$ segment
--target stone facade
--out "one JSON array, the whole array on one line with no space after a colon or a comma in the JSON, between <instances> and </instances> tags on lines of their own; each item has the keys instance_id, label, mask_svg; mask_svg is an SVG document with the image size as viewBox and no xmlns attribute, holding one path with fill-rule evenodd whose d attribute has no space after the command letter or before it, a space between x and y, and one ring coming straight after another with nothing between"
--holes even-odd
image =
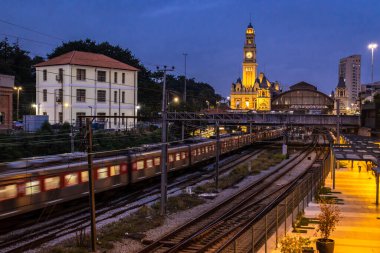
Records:
<instances>
[{"instance_id":1,"label":"stone facade","mask_svg":"<svg viewBox=\"0 0 380 253\"><path fill-rule=\"evenodd\" d=\"M245 37L246 35L243 51L242 76L243 79L238 78L235 84L234 82L231 87L230 104L231 109L240 110L271 111L271 101L272 97L280 92L280 86L278 82L272 83L266 78L265 74L261 72L258 77L257 74L256 49L255 38L255 32L250 22L246 30Z\"/></svg>"}]
</instances>

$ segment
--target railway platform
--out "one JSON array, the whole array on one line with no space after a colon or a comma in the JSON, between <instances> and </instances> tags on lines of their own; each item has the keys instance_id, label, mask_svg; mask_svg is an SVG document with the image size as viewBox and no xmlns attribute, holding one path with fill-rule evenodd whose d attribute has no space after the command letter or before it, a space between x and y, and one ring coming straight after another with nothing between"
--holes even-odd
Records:
<instances>
[{"instance_id":1,"label":"railway platform","mask_svg":"<svg viewBox=\"0 0 380 253\"><path fill-rule=\"evenodd\" d=\"M375 201L375 191L376 187L375 178L373 174L364 170L359 171L348 167L336 170L336 185L335 190L332 190L332 195L339 199L339 205L341 212L341 220L330 238L335 239L335 248L334 253L347 253L351 252L370 253L380 253L380 206L376 208ZM314 218L320 213L319 204L312 202L305 210L305 218ZM317 238L315 229L308 229L306 234L300 235L311 238L313 242L312 244L315 249L315 243L313 240ZM332 187L331 174L326 180L326 187ZM271 252L280 252L280 249Z\"/></svg>"}]
</instances>

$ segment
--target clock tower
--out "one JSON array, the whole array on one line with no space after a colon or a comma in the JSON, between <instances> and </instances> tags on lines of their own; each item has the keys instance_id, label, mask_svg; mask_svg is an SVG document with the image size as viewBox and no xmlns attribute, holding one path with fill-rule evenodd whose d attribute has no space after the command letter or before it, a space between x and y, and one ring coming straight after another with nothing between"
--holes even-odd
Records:
<instances>
[{"instance_id":1,"label":"clock tower","mask_svg":"<svg viewBox=\"0 0 380 253\"><path fill-rule=\"evenodd\" d=\"M246 35L243 53L244 51L242 69L243 77L242 82L243 86L247 88L253 86L255 82L257 75L256 51L255 36L255 32L251 24L250 22L246 30Z\"/></svg>"}]
</instances>

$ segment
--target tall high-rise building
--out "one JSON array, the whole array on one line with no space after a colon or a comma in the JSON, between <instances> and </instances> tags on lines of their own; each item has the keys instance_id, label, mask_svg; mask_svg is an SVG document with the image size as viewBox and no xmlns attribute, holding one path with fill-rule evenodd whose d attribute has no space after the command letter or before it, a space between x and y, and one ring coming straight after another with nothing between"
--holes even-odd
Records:
<instances>
[{"instance_id":1,"label":"tall high-rise building","mask_svg":"<svg viewBox=\"0 0 380 253\"><path fill-rule=\"evenodd\" d=\"M339 77L342 77L344 79L347 91L348 103L349 105L357 103L361 86L361 55L353 55L340 59L339 68Z\"/></svg>"}]
</instances>

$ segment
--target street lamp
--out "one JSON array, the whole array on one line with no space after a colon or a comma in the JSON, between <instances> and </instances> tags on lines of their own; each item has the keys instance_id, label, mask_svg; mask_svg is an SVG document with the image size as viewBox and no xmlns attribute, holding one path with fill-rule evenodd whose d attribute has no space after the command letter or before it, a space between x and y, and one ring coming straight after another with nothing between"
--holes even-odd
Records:
<instances>
[{"instance_id":1,"label":"street lamp","mask_svg":"<svg viewBox=\"0 0 380 253\"><path fill-rule=\"evenodd\" d=\"M207 100L206 99L206 103L208 107L208 111L210 108L210 102Z\"/></svg>"},{"instance_id":2,"label":"street lamp","mask_svg":"<svg viewBox=\"0 0 380 253\"><path fill-rule=\"evenodd\" d=\"M174 97L173 101L174 103L178 103L179 102L179 98L178 97Z\"/></svg>"},{"instance_id":3,"label":"street lamp","mask_svg":"<svg viewBox=\"0 0 380 253\"><path fill-rule=\"evenodd\" d=\"M19 118L19 100L20 92L22 89L22 87L20 86L17 87L16 85L14 88L14 90L18 91L17 92L17 115L16 120L20 119Z\"/></svg>"},{"instance_id":4,"label":"street lamp","mask_svg":"<svg viewBox=\"0 0 380 253\"><path fill-rule=\"evenodd\" d=\"M372 50L371 51L372 58L371 59L371 80L373 84L373 73L374 57L374 51L377 47L378 45L375 43L371 43L368 45L368 49Z\"/></svg>"}]
</instances>

